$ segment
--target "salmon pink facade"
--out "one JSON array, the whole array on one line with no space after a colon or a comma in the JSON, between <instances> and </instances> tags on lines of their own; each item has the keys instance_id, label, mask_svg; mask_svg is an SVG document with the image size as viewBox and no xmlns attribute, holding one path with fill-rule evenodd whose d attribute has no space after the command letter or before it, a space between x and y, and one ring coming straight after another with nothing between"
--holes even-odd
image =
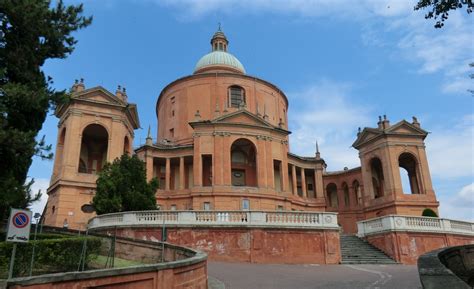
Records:
<instances>
[{"instance_id":1,"label":"salmon pink facade","mask_svg":"<svg viewBox=\"0 0 474 289\"><path fill-rule=\"evenodd\" d=\"M438 203L432 186L424 142L427 134L415 117L410 123L404 120L392 125L386 117L380 118L377 127L360 130L353 145L359 152L361 167L332 172L326 170L326 163L317 147L313 156L301 156L291 153L288 126L288 98L277 86L265 80L247 74L241 62L228 52L229 42L222 31L217 31L211 39L211 51L199 60L192 74L176 80L166 86L158 96L156 107L158 126L156 138L149 134L145 144L135 149L135 153L146 163L147 179L157 178L160 184L155 196L161 210L206 210L233 211L240 210L273 211L330 211L339 213L339 223L345 233L357 233L357 221L390 214L421 215L429 212L437 214ZM60 118L58 147L45 218L45 224L82 229L93 214L83 208L89 204L94 194L96 175L106 161L111 161L124 153L132 153L133 130L140 126L135 106L128 103L126 93L120 88L115 95L100 87L89 89L75 85L70 103L55 113ZM409 185L403 188L402 176L408 179ZM319 113L315 105L314 114Z\"/></svg>"}]
</instances>

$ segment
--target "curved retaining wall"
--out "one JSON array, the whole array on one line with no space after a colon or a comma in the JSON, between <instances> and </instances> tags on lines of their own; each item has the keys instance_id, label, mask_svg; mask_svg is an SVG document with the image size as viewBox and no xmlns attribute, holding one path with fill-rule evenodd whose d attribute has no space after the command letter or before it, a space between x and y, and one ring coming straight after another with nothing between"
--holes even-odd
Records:
<instances>
[{"instance_id":1,"label":"curved retaining wall","mask_svg":"<svg viewBox=\"0 0 474 289\"><path fill-rule=\"evenodd\" d=\"M474 245L466 245L439 249L422 255L418 260L418 268L420 279L424 289L442 289L449 288L470 289L474 287Z\"/></svg>"},{"instance_id":2,"label":"curved retaining wall","mask_svg":"<svg viewBox=\"0 0 474 289\"><path fill-rule=\"evenodd\" d=\"M157 241L162 240L162 227L165 223L167 242L189 247L207 252L211 260L234 262L305 264L338 264L341 260L339 236L339 227L337 223L337 213L279 212L232 211L224 212L208 211L204 212L194 211L155 211L151 212L131 212L98 216L90 221L89 226L91 231L117 235L134 239Z\"/></svg>"},{"instance_id":3,"label":"curved retaining wall","mask_svg":"<svg viewBox=\"0 0 474 289\"><path fill-rule=\"evenodd\" d=\"M158 263L122 268L92 270L81 272L70 272L51 274L22 278L16 278L0 283L0 288L18 289L22 288L37 289L53 288L58 289L81 288L134 289L144 288L157 289L167 289L171 288L180 289L207 289L207 254L187 248L164 243L164 257L165 263ZM116 243L116 256L146 262L156 262L161 259L163 243L117 238Z\"/></svg>"}]
</instances>

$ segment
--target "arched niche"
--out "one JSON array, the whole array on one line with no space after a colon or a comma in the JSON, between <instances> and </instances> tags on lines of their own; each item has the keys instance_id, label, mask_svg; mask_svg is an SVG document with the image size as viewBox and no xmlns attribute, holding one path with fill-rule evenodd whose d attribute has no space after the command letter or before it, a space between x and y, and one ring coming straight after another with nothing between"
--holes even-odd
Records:
<instances>
[{"instance_id":1,"label":"arched niche","mask_svg":"<svg viewBox=\"0 0 474 289\"><path fill-rule=\"evenodd\" d=\"M131 151L130 145L130 141L127 135L126 137L125 135L124 139L124 143L123 154L126 154L130 155Z\"/></svg>"},{"instance_id":2,"label":"arched niche","mask_svg":"<svg viewBox=\"0 0 474 289\"><path fill-rule=\"evenodd\" d=\"M337 208L339 204L337 192L337 185L333 183L331 183L326 186L326 191L327 201L328 207Z\"/></svg>"},{"instance_id":3,"label":"arched niche","mask_svg":"<svg viewBox=\"0 0 474 289\"><path fill-rule=\"evenodd\" d=\"M342 185L344 200L344 205L346 208L350 207L350 203L349 188L346 182L345 181Z\"/></svg>"},{"instance_id":4,"label":"arched niche","mask_svg":"<svg viewBox=\"0 0 474 289\"><path fill-rule=\"evenodd\" d=\"M371 159L370 164L372 179L372 184L374 196L374 198L378 198L383 196L384 194L384 190L385 186L384 181L384 175L382 165L382 163L380 159L376 157L375 157Z\"/></svg>"},{"instance_id":5,"label":"arched niche","mask_svg":"<svg viewBox=\"0 0 474 289\"><path fill-rule=\"evenodd\" d=\"M358 180L354 180L352 184L353 194L355 198L357 205L361 205L362 203L362 195L359 181Z\"/></svg>"}]
</instances>

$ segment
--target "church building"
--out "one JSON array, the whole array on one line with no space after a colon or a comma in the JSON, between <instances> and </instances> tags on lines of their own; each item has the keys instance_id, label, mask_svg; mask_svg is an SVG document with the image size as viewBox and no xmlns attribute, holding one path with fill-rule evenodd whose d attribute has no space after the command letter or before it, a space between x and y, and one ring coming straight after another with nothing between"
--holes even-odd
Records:
<instances>
[{"instance_id":1,"label":"church building","mask_svg":"<svg viewBox=\"0 0 474 289\"><path fill-rule=\"evenodd\" d=\"M344 233L357 233L356 222L390 214L419 216L438 213L438 204L432 185L424 141L428 134L414 116L412 121L403 120L392 124L386 116L380 117L376 127L367 127L359 131L352 146L359 151L360 167L338 171L327 171L325 162L317 144L314 156L299 156L290 151L288 120L288 98L275 84L248 74L240 61L229 52L229 41L220 28L211 39L211 52L203 56L197 63L192 74L173 81L160 92L156 104L158 126L156 142L149 132L145 144L133 150L134 130L139 128L140 124L136 105L128 102L126 88L119 87L114 94L99 86L86 89L82 80L73 84L70 102L57 108L54 114L59 118L57 148L44 216L46 225L83 229L94 214L89 205L94 195L97 174L106 162L111 162L125 153L135 153L145 162L148 180L156 177L160 182L155 196L160 210L279 211L320 211L339 212L338 221ZM409 185L403 188L402 178L407 178Z\"/></svg>"}]
</instances>

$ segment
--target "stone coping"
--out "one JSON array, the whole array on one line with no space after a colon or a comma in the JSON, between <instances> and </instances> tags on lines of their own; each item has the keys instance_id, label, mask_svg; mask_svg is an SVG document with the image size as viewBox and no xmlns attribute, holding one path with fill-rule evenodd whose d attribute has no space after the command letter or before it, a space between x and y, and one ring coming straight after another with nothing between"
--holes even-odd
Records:
<instances>
[{"instance_id":1,"label":"stone coping","mask_svg":"<svg viewBox=\"0 0 474 289\"><path fill-rule=\"evenodd\" d=\"M88 230L94 230L115 227L159 227L163 226L170 227L190 227L195 228L199 227L210 228L263 228L286 229L308 229L339 230L340 228L337 222L337 213L329 212L310 212L288 211L160 211L157 210L153 211L127 212L100 215L91 219L88 224Z\"/></svg>"},{"instance_id":2,"label":"stone coping","mask_svg":"<svg viewBox=\"0 0 474 289\"><path fill-rule=\"evenodd\" d=\"M83 271L79 271L55 273L35 276L14 278L0 281L0 288L7 288L12 285L30 285L61 282L97 278L111 277L125 275L150 272L183 267L192 265L207 261L207 254L201 251L161 242L154 242L120 237L116 236L119 239L148 245L152 245L158 249L164 244L165 248L169 248L185 252L194 256L184 259L166 262L164 263L146 264L121 268L115 268L99 269Z\"/></svg>"},{"instance_id":3,"label":"stone coping","mask_svg":"<svg viewBox=\"0 0 474 289\"><path fill-rule=\"evenodd\" d=\"M419 257L418 262L418 270L421 282L424 289L443 289L448 288L467 289L471 289L472 287L453 272L450 268L444 264L449 261L444 260L446 256L454 253L462 252L467 249L474 250L474 245L465 245L463 246L458 246L438 249L427 253ZM459 253L459 258L456 259L456 267L460 266L466 269L474 270L472 268L466 268L470 260L464 262L458 261L468 257L463 256Z\"/></svg>"},{"instance_id":4,"label":"stone coping","mask_svg":"<svg viewBox=\"0 0 474 289\"><path fill-rule=\"evenodd\" d=\"M465 221L453 220L434 217L415 216L403 215L389 215L357 222L358 230L357 236L361 237L388 232L406 232L429 233L439 233L446 234L474 236L474 223Z\"/></svg>"}]
</instances>

